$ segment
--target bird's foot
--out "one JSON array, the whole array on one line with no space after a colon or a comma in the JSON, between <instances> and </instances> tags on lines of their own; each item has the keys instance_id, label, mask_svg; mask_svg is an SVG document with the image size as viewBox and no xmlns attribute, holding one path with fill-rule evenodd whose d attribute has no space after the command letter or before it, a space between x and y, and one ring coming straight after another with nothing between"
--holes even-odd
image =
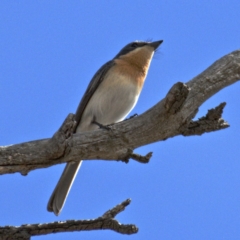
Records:
<instances>
[{"instance_id":1,"label":"bird's foot","mask_svg":"<svg viewBox=\"0 0 240 240\"><path fill-rule=\"evenodd\" d=\"M111 128L112 130L111 125L104 125L95 121L92 122L92 123L97 125L97 127L98 125L100 129L111 130Z\"/></svg>"},{"instance_id":2,"label":"bird's foot","mask_svg":"<svg viewBox=\"0 0 240 240\"><path fill-rule=\"evenodd\" d=\"M135 114L126 119L124 120L128 120L134 118L138 116L138 114Z\"/></svg>"}]
</instances>

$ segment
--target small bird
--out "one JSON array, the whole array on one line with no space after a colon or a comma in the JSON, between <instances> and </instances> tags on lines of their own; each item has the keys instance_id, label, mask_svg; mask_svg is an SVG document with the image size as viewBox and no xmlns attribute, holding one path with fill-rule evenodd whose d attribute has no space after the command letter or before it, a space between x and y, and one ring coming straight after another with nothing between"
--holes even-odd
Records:
<instances>
[{"instance_id":1,"label":"small bird","mask_svg":"<svg viewBox=\"0 0 240 240\"><path fill-rule=\"evenodd\" d=\"M154 53L163 41L162 40L153 42L135 41L128 44L111 60L104 64L96 73L91 80L83 97L77 109L75 117L77 124L76 133L90 131L92 131L99 128L99 126L103 126L118 122L123 120L133 108L136 104L143 86ZM53 212L58 216L60 213L64 205L69 192L82 162L80 159L78 162L73 162L67 163L59 181L52 194L49 200L47 208L48 211Z\"/></svg>"}]
</instances>

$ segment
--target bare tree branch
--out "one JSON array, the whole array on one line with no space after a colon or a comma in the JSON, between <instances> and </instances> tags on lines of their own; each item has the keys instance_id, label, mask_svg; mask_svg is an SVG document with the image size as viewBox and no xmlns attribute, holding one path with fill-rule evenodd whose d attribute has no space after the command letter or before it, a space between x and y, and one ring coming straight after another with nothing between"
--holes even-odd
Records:
<instances>
[{"instance_id":1,"label":"bare tree branch","mask_svg":"<svg viewBox=\"0 0 240 240\"><path fill-rule=\"evenodd\" d=\"M225 104L221 104L216 108L212 110L204 117L196 121L192 121L202 103L222 89L234 83L240 79L240 49L223 57L212 65L202 73L185 84L178 82L171 88L166 97L146 112L137 117L112 125L109 131L102 129L90 132L76 134L72 134L74 127L75 129L74 115L70 114L66 119L61 128L54 135L51 139L39 140L0 148L0 174L19 172L24 175L34 169L48 167L55 164L82 159L89 160L98 159L123 161L127 162L130 157L142 163L148 162L151 156L151 153L144 157L134 154L133 150L138 147L179 135L190 136L223 129L228 127L228 123L221 118L222 110Z\"/></svg>"},{"instance_id":2,"label":"bare tree branch","mask_svg":"<svg viewBox=\"0 0 240 240\"><path fill-rule=\"evenodd\" d=\"M185 84L180 82L174 84L167 94L166 97L146 112L137 117L110 126L110 130L100 129L95 131L76 134L73 134L76 124L74 114L69 114L59 130L54 134L52 138L34 141L8 146L0 147L0 174L20 172L22 175L26 175L29 171L39 168L45 168L57 164L70 161L76 161L80 159L91 160L95 159L114 160L128 162L130 158L141 163L148 163L152 155L151 151L144 157L133 152L134 149L141 146L179 135L188 136L201 134L227 128L229 125L222 117L223 109L227 103L222 103L218 106L208 111L206 115L197 120L193 120L200 106L208 99L222 89L234 83L240 79L240 49L223 57L217 61L202 73ZM91 220L59 222L44 224L23 225L19 227L15 227L9 226L0 228L0 233L1 239L28 239L32 236L60 232L78 231L100 229L110 229L123 234L132 234L137 232L138 228L134 225L122 225L113 218L120 212L131 202L127 200L114 208L108 211L99 218Z\"/></svg>"},{"instance_id":3,"label":"bare tree branch","mask_svg":"<svg viewBox=\"0 0 240 240\"><path fill-rule=\"evenodd\" d=\"M223 112L223 109L226 105L225 101L215 108L209 110L206 116L202 117L196 121L190 121L190 122L187 128L185 127L183 127L183 129L182 133L184 136L199 135L203 134L203 133L215 131L227 128L228 126L229 128L229 124L222 119L221 116Z\"/></svg>"},{"instance_id":4,"label":"bare tree branch","mask_svg":"<svg viewBox=\"0 0 240 240\"><path fill-rule=\"evenodd\" d=\"M41 224L27 224L17 227L12 226L0 227L0 240L11 239L24 239L28 240L32 236L37 236L49 234L53 233L66 232L82 231L97 230L112 230L119 233L124 234L133 234L138 232L138 228L132 224L120 224L114 217L119 213L125 210L125 207L129 205L131 201L129 198L120 204L109 210L100 217L90 220L70 220L63 222L57 222Z\"/></svg>"}]
</instances>

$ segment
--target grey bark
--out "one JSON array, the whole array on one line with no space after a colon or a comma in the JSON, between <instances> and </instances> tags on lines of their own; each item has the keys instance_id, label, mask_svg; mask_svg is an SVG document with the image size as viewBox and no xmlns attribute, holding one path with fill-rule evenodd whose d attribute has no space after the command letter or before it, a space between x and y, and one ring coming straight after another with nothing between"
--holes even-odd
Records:
<instances>
[{"instance_id":1,"label":"grey bark","mask_svg":"<svg viewBox=\"0 0 240 240\"><path fill-rule=\"evenodd\" d=\"M29 240L33 236L37 236L49 234L53 233L66 232L82 231L97 230L112 230L119 233L124 234L133 234L138 232L138 228L132 224L120 224L114 217L119 213L125 210L125 207L129 205L131 201L130 199L125 200L125 201L104 213L102 216L95 219L85 220L70 220L63 222L57 222L41 224L28 224L22 225L18 227L10 226L0 227L0 240L10 240L14 239Z\"/></svg>"},{"instance_id":2,"label":"grey bark","mask_svg":"<svg viewBox=\"0 0 240 240\"><path fill-rule=\"evenodd\" d=\"M90 132L72 134L76 125L74 118L74 114L69 114L59 130L54 134L52 138L34 141L8 146L0 147L0 174L14 173L19 172L25 176L29 171L40 168L44 168L64 162L75 161L82 159L87 160L99 159L104 160L112 160L128 162L130 158L142 163L147 163L151 157L152 153L150 152L145 156L141 156L133 152L135 148L155 142L165 140L171 137L181 135L185 136L200 135L204 133L223 129L229 127L228 123L222 118L222 113L226 103L221 103L216 107L208 111L206 115L196 120L192 120L198 111L198 108L208 99L222 89L240 80L240 49L223 57L214 63L202 73L197 76L185 84L180 82L174 84L167 94L165 98L141 115L110 126L110 130L102 129ZM113 226L109 228L118 232L130 234L138 231L136 225L120 225L128 227L122 232L119 224L112 218L116 215L113 210L99 218L94 220L84 221L78 221L79 227L75 227L75 221L66 222L70 227L64 226L69 230L74 230L107 229L107 226ZM6 227L0 228L0 234L11 230L21 237L8 239L29 239L33 232L39 232L45 234L58 231L62 223L52 223L48 224L24 225L19 228L13 227ZM130 202L128 200L122 203L123 208ZM112 219L104 226L106 219ZM40 230L41 226L46 228Z\"/></svg>"},{"instance_id":3,"label":"grey bark","mask_svg":"<svg viewBox=\"0 0 240 240\"><path fill-rule=\"evenodd\" d=\"M137 117L112 125L111 130L101 129L95 131L75 134L72 133L75 126L74 115L70 114L59 129L52 138L40 140L9 146L0 147L0 174L20 172L21 174L25 175L30 171L35 169L48 167L60 163L82 159L87 160L99 159L104 160L119 160L127 162L130 158L145 163L149 161L151 154L150 152L145 156L139 156L132 152L135 148L155 142L163 140L179 135L189 136L192 135L200 135L206 132L214 131L224 129L230 125L220 117L225 103L221 103L217 108L213 109L204 117L196 121L192 121L202 103L222 89L234 83L240 79L240 49L223 57L217 61L202 73L185 84L179 82L172 87L164 99L159 102L149 110Z\"/></svg>"}]
</instances>

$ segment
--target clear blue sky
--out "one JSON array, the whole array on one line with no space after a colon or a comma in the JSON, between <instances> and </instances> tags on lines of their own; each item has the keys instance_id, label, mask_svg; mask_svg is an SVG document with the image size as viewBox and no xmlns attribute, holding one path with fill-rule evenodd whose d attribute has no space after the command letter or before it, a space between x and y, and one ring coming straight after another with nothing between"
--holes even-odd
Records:
<instances>
[{"instance_id":1,"label":"clear blue sky","mask_svg":"<svg viewBox=\"0 0 240 240\"><path fill-rule=\"evenodd\" d=\"M7 145L51 137L69 113L74 112L91 78L98 68L117 54L120 49L130 41L151 39L156 40L164 39L159 52L154 58L139 101L132 113L141 114L164 97L172 85L178 81L187 82L198 74L223 55L240 48L240 20L239 16L240 0L218 1L162 1L158 0L144 1L16 1L1 0L0 5L0 100L1 106L0 129L0 145ZM228 129L203 135L199 137L177 137L136 149L136 153L144 154L153 150L153 156L149 164L143 166L133 161L128 164L100 161L85 161L77 177L61 215L57 217L46 211L47 202L64 166L60 165L31 172L26 178L18 174L0 176L0 225L20 225L26 223L41 223L71 219L88 219L97 217L113 206L128 198L132 199L131 205L116 218L123 223L134 223L140 228L138 234L130 236L121 235L111 231L98 231L60 234L35 238L40 239L160 239L168 240L177 239L211 240L228 239L234 240L240 239L240 157L239 100L240 84L236 83L220 92L204 104L200 109L198 117L202 116L211 108L224 101L228 102L223 117L232 125Z\"/></svg>"}]
</instances>

